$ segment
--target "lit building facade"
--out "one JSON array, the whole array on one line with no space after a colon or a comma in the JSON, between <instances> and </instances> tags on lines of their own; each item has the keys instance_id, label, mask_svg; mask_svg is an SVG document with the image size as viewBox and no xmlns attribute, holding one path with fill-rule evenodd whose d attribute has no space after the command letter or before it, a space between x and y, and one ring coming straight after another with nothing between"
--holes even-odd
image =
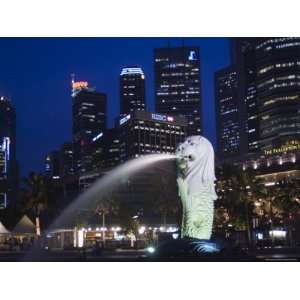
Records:
<instances>
[{"instance_id":1,"label":"lit building facade","mask_svg":"<svg viewBox=\"0 0 300 300\"><path fill-rule=\"evenodd\" d=\"M61 168L60 159L60 155L59 151L53 151L46 155L45 160L45 175L50 178L53 179L60 179L60 172Z\"/></svg>"},{"instance_id":2,"label":"lit building facade","mask_svg":"<svg viewBox=\"0 0 300 300\"><path fill-rule=\"evenodd\" d=\"M0 99L0 210L6 207L9 201L13 201L16 199L18 178L17 172L16 149L16 116L15 109L8 98L1 96Z\"/></svg>"},{"instance_id":3,"label":"lit building facade","mask_svg":"<svg viewBox=\"0 0 300 300\"><path fill-rule=\"evenodd\" d=\"M299 162L300 158L299 152L300 148L300 119L299 115L300 107L300 38L289 38L280 37L276 38L236 38L232 40L233 62L237 65L239 113L246 123L241 127L245 129L241 135L241 146L244 156L240 161L245 169L252 168L269 181L273 178L274 182L283 178L298 176L300 168Z\"/></svg>"},{"instance_id":4,"label":"lit building facade","mask_svg":"<svg viewBox=\"0 0 300 300\"><path fill-rule=\"evenodd\" d=\"M69 142L65 142L61 147L59 151L60 151L60 177L64 178L65 177L70 175L74 175L74 166L73 168L74 161L73 148L73 144Z\"/></svg>"},{"instance_id":5,"label":"lit building facade","mask_svg":"<svg viewBox=\"0 0 300 300\"><path fill-rule=\"evenodd\" d=\"M238 86L238 109L240 121L240 151L241 155L244 159L249 156L255 155L260 152L259 141L259 123L257 97L256 74L256 60L255 47L257 43L257 38L232 38L231 42L232 62L236 67Z\"/></svg>"},{"instance_id":6,"label":"lit building facade","mask_svg":"<svg viewBox=\"0 0 300 300\"><path fill-rule=\"evenodd\" d=\"M131 113L137 110L146 110L146 102L145 97L146 99L145 88L145 76L142 69L139 67L126 67L122 69L120 76L120 111L121 115L126 115Z\"/></svg>"},{"instance_id":7,"label":"lit building facade","mask_svg":"<svg viewBox=\"0 0 300 300\"><path fill-rule=\"evenodd\" d=\"M106 94L97 92L94 88L89 88L87 82L73 82L72 100L73 102L73 140L74 162L74 171L77 173L84 173L91 170L93 167L93 157L91 149L91 144L94 137L105 130L106 126Z\"/></svg>"},{"instance_id":8,"label":"lit building facade","mask_svg":"<svg viewBox=\"0 0 300 300\"><path fill-rule=\"evenodd\" d=\"M118 127L116 128L112 128L107 130L104 134L103 141L104 145L103 150L103 169L108 170L106 169L111 169L119 165L120 163L120 142L119 129Z\"/></svg>"},{"instance_id":9,"label":"lit building facade","mask_svg":"<svg viewBox=\"0 0 300 300\"><path fill-rule=\"evenodd\" d=\"M177 116L176 117L168 115L153 113L142 111L135 111L134 113L120 118L119 122L120 154L120 162L124 162L126 160L146 154L161 153L175 153L176 148L179 143L183 142L187 134L187 122L185 118Z\"/></svg>"},{"instance_id":10,"label":"lit building facade","mask_svg":"<svg viewBox=\"0 0 300 300\"><path fill-rule=\"evenodd\" d=\"M154 50L155 87L156 112L164 114L170 114L176 116L184 116L188 122L188 135L199 135L202 131L201 108L201 95L200 72L200 52L199 47L175 47L159 48Z\"/></svg>"},{"instance_id":11,"label":"lit building facade","mask_svg":"<svg viewBox=\"0 0 300 300\"><path fill-rule=\"evenodd\" d=\"M238 109L238 91L237 72L235 66L231 66L215 73L215 97L216 119L217 143L217 153L219 159L225 159L240 155L240 117Z\"/></svg>"},{"instance_id":12,"label":"lit building facade","mask_svg":"<svg viewBox=\"0 0 300 300\"><path fill-rule=\"evenodd\" d=\"M260 123L260 143L262 152L267 155L274 154L278 151L285 152L283 148L299 144L300 140L300 44L300 38L265 38L260 40L256 48L257 70L257 99L259 107Z\"/></svg>"}]
</instances>

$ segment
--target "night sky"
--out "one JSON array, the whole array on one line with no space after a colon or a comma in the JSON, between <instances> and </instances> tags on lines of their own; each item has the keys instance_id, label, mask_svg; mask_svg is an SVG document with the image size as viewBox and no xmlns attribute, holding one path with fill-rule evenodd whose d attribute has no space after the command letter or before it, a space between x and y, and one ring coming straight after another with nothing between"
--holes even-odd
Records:
<instances>
[{"instance_id":1,"label":"night sky","mask_svg":"<svg viewBox=\"0 0 300 300\"><path fill-rule=\"evenodd\" d=\"M106 92L108 100L108 126L112 128L114 119L119 113L119 75L122 67L128 65L137 65L143 68L146 78L146 91L148 110L153 111L154 107L154 99L153 48L158 47L165 47L170 40L172 46L181 45L182 40L178 38L0 38L0 95L9 96L16 108L17 118L17 155L20 165L20 171L23 176L32 170L39 172L43 170L43 161L45 154L58 148L63 143L71 140L72 119L71 114L71 73L75 73L75 79L87 81L91 87L96 87L98 91ZM214 84L213 84L215 71L229 64L229 40L225 38L185 38L185 45L200 46L203 115L204 121L204 134L215 144Z\"/></svg>"}]
</instances>

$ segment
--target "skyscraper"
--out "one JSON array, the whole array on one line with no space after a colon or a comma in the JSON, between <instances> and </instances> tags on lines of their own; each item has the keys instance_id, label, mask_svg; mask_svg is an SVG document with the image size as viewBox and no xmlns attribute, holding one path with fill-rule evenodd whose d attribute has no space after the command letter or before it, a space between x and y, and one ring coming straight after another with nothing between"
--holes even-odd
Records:
<instances>
[{"instance_id":1,"label":"skyscraper","mask_svg":"<svg viewBox=\"0 0 300 300\"><path fill-rule=\"evenodd\" d=\"M295 144L300 145L300 38L261 38L256 47L257 79L257 100L259 109L260 137L260 143L261 151L265 154L275 154L280 149L284 152L283 148L291 146Z\"/></svg>"},{"instance_id":2,"label":"skyscraper","mask_svg":"<svg viewBox=\"0 0 300 300\"><path fill-rule=\"evenodd\" d=\"M280 37L276 38L232 38L232 61L237 73L237 85L238 113L240 121L240 152L242 156L238 158L245 168L249 167L257 169L264 174L268 174L269 178L283 178L286 174L299 173L300 145L300 60L300 38L289 38Z\"/></svg>"},{"instance_id":3,"label":"skyscraper","mask_svg":"<svg viewBox=\"0 0 300 300\"><path fill-rule=\"evenodd\" d=\"M45 175L50 178L53 179L59 179L60 177L60 168L61 170L60 162L60 158L59 151L53 151L46 155L45 160Z\"/></svg>"},{"instance_id":4,"label":"skyscraper","mask_svg":"<svg viewBox=\"0 0 300 300\"><path fill-rule=\"evenodd\" d=\"M126 67L122 69L120 76L120 111L121 115L129 114L137 110L146 110L145 91L145 76L141 68L137 67Z\"/></svg>"},{"instance_id":5,"label":"skyscraper","mask_svg":"<svg viewBox=\"0 0 300 300\"><path fill-rule=\"evenodd\" d=\"M217 146L218 159L228 159L239 156L240 152L240 117L238 109L238 89L237 74L235 66L230 66L215 73L215 98L216 116Z\"/></svg>"},{"instance_id":6,"label":"skyscraper","mask_svg":"<svg viewBox=\"0 0 300 300\"><path fill-rule=\"evenodd\" d=\"M202 130L201 107L201 96L199 47L175 47L159 48L154 50L155 85L156 112L164 114L168 114L187 117L188 122L188 135L194 135L201 134Z\"/></svg>"},{"instance_id":7,"label":"skyscraper","mask_svg":"<svg viewBox=\"0 0 300 300\"><path fill-rule=\"evenodd\" d=\"M93 156L91 150L91 144L94 137L95 137L105 130L106 126L106 94L98 92L93 88L89 88L87 82L73 82L72 85L73 89L72 93L73 107L73 138L74 160L74 169L76 173L83 173L92 169L93 161Z\"/></svg>"},{"instance_id":8,"label":"skyscraper","mask_svg":"<svg viewBox=\"0 0 300 300\"><path fill-rule=\"evenodd\" d=\"M12 105L10 101L7 97L1 96L0 99L0 182L0 209L7 206L8 201L14 201L16 197L17 187L17 173L16 150L16 116L15 109Z\"/></svg>"},{"instance_id":9,"label":"skyscraper","mask_svg":"<svg viewBox=\"0 0 300 300\"><path fill-rule=\"evenodd\" d=\"M115 127L117 128L112 128L108 129L104 132L93 139L93 148L92 146L94 164L93 169L102 171L109 170L116 166L120 164L120 145L119 128Z\"/></svg>"},{"instance_id":10,"label":"skyscraper","mask_svg":"<svg viewBox=\"0 0 300 300\"><path fill-rule=\"evenodd\" d=\"M60 177L64 178L64 177L75 174L74 173L73 160L74 159L73 154L73 147L72 143L68 142L65 142L61 147L59 153L60 151Z\"/></svg>"},{"instance_id":11,"label":"skyscraper","mask_svg":"<svg viewBox=\"0 0 300 300\"><path fill-rule=\"evenodd\" d=\"M257 38L233 38L231 40L232 62L236 67L238 83L238 109L241 121L240 125L241 129L240 134L240 147L242 155L247 156L255 155L260 152L259 141L259 124L257 98L256 73L257 75L256 66L256 56L255 49L257 42Z\"/></svg>"}]
</instances>

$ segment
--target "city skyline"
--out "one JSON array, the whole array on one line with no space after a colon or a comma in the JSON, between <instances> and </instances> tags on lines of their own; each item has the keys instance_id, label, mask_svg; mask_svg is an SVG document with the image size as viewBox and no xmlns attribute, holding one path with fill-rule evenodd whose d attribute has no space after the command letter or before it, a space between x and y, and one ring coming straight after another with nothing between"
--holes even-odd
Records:
<instances>
[{"instance_id":1,"label":"city skyline","mask_svg":"<svg viewBox=\"0 0 300 300\"><path fill-rule=\"evenodd\" d=\"M167 46L169 40L172 47L182 45L182 38L71 38L67 39L51 38L30 38L26 39L10 38L1 38L0 43L3 54L0 60L0 66L3 71L0 75L0 93L10 98L17 111L17 157L19 161L22 176L26 175L31 170L42 172L44 157L48 152L60 147L63 143L71 140L72 117L71 112L71 74L75 72L75 80L87 80L91 87L95 86L98 92L107 93L108 113L108 128L113 127L114 121L119 112L119 75L122 68L127 65L138 65L145 71L146 83L146 101L150 111L154 112L154 75L153 54L154 48ZM204 134L215 143L214 73L219 69L229 65L229 43L227 38L185 38L184 42L186 46L199 46L200 50L203 123ZM123 45L122 53L118 51L121 45Z\"/></svg>"}]
</instances>

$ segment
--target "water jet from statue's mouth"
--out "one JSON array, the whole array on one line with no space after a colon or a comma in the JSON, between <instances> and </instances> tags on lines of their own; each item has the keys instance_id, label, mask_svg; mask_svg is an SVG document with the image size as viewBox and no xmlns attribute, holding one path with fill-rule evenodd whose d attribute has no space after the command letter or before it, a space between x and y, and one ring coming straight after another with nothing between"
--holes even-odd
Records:
<instances>
[{"instance_id":1,"label":"water jet from statue's mouth","mask_svg":"<svg viewBox=\"0 0 300 300\"><path fill-rule=\"evenodd\" d=\"M194 161L195 159L195 157L194 156L190 154L191 155L182 155L180 154L176 156L176 160L177 160L179 164L184 163L182 162L186 163L190 161Z\"/></svg>"},{"instance_id":2,"label":"water jet from statue's mouth","mask_svg":"<svg viewBox=\"0 0 300 300\"><path fill-rule=\"evenodd\" d=\"M180 171L183 174L187 173L189 166L188 168L188 163L195 160L195 158L194 156L190 154L191 155L185 155L177 154L176 158L177 162L177 166Z\"/></svg>"}]
</instances>

